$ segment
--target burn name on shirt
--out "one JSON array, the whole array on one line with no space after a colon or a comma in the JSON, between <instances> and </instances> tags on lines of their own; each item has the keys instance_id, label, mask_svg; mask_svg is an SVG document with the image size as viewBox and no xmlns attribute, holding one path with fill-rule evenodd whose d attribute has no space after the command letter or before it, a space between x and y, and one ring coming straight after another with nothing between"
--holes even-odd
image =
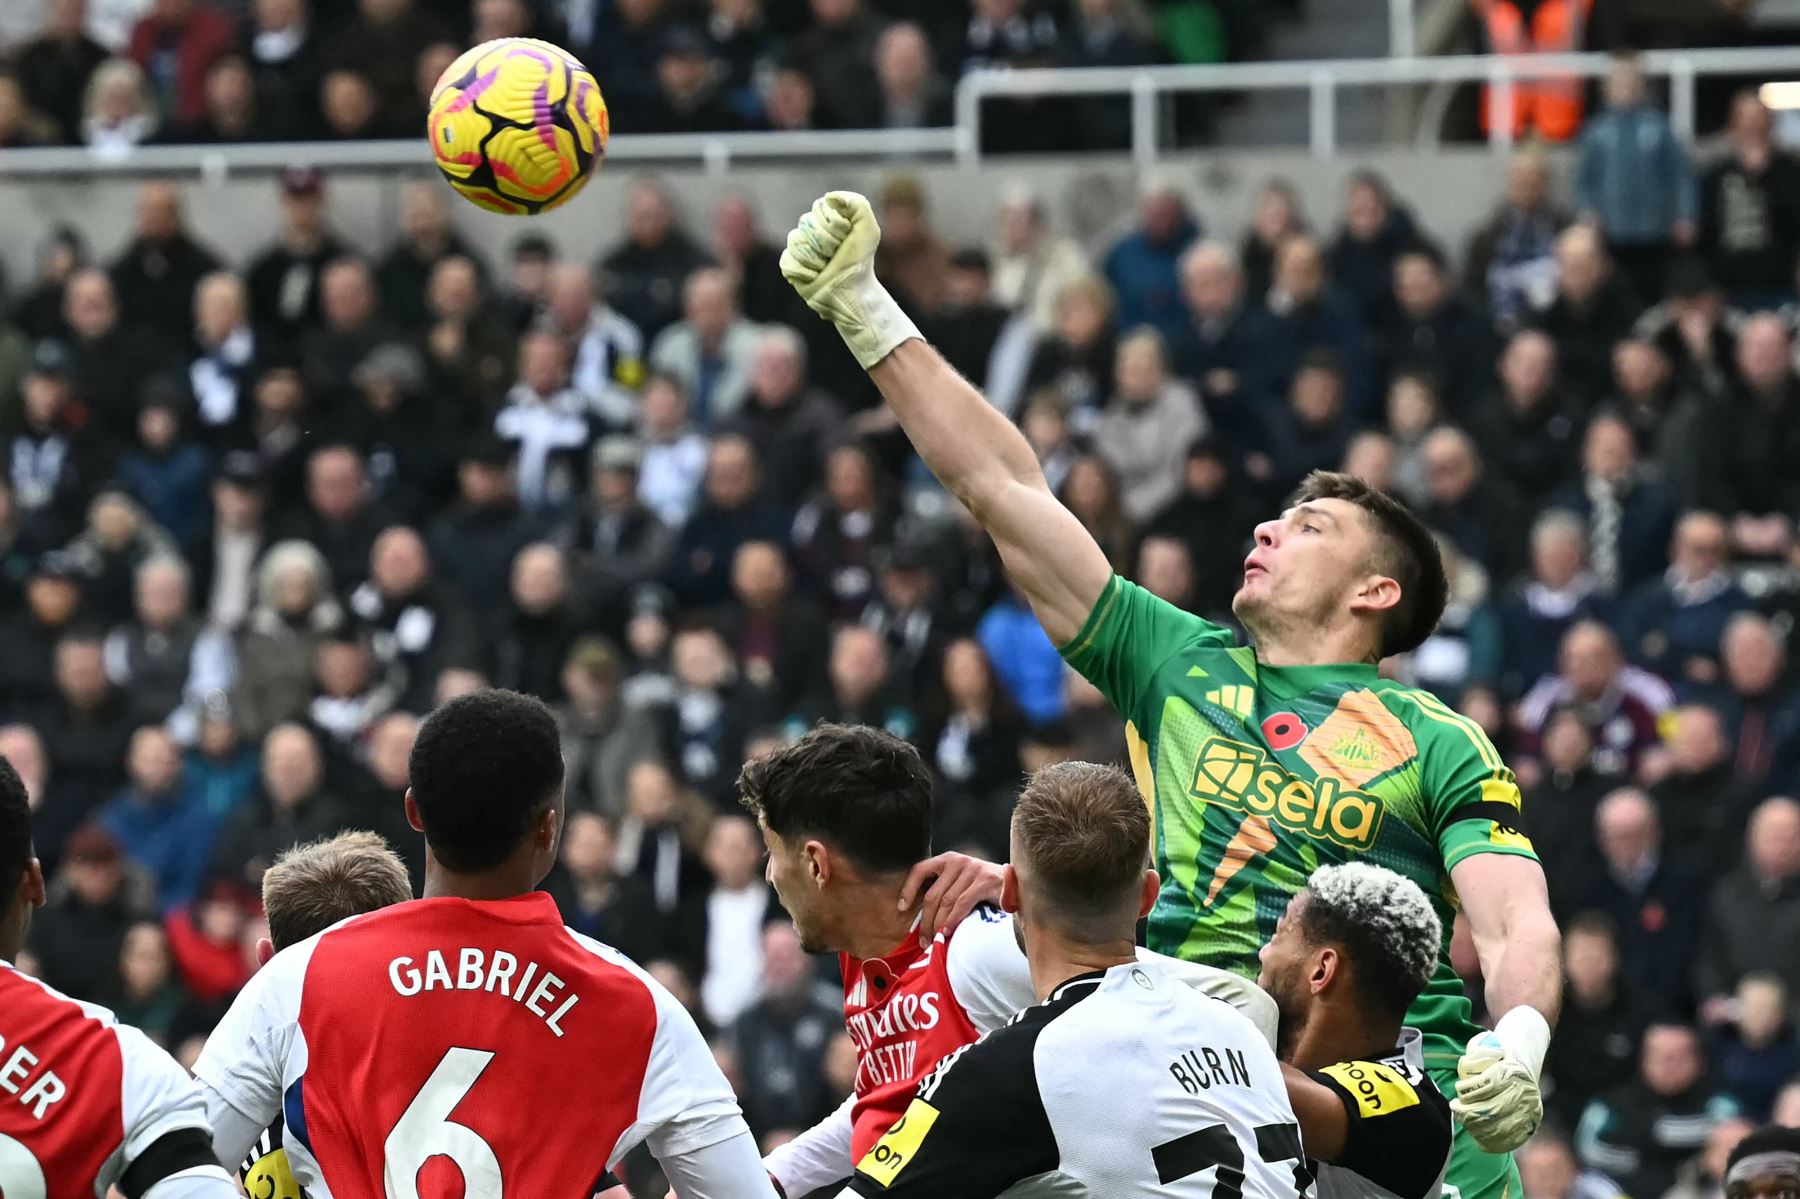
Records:
<instances>
[{"instance_id":1,"label":"burn name on shirt","mask_svg":"<svg viewBox=\"0 0 1800 1199\"><path fill-rule=\"evenodd\" d=\"M566 982L534 961L525 961L522 971L516 956L501 949L489 954L478 948L464 947L456 951L454 970L440 950L428 950L420 962L409 956L396 957L388 963L388 977L399 996L410 996L435 990L452 990L494 993L519 1003L541 1020L558 1038L565 1035L560 1023L580 999L576 994L563 994Z\"/></svg>"},{"instance_id":2,"label":"burn name on shirt","mask_svg":"<svg viewBox=\"0 0 1800 1199\"><path fill-rule=\"evenodd\" d=\"M1235 1049L1218 1050L1203 1046L1196 1050L1185 1050L1177 1060L1169 1064L1169 1072L1188 1094L1197 1095L1217 1085L1227 1085L1248 1088L1253 1085L1243 1052Z\"/></svg>"},{"instance_id":3,"label":"burn name on shirt","mask_svg":"<svg viewBox=\"0 0 1800 1199\"><path fill-rule=\"evenodd\" d=\"M47 1067L34 1075L33 1068L41 1064L40 1056L21 1043L13 1043L8 1054L6 1037L0 1034L0 1091L15 1097L20 1104L31 1111L34 1119L41 1121L50 1107L67 1096L67 1086L55 1072Z\"/></svg>"}]
</instances>

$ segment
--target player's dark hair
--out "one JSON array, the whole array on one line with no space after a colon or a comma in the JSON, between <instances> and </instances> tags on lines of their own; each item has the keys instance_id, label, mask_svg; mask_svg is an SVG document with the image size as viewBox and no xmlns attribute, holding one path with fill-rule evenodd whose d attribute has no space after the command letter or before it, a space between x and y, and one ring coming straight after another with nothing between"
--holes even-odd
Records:
<instances>
[{"instance_id":1,"label":"player's dark hair","mask_svg":"<svg viewBox=\"0 0 1800 1199\"><path fill-rule=\"evenodd\" d=\"M552 712L538 699L512 691L488 689L460 697L435 710L421 725L409 759L411 793L425 828L426 841L439 862L452 871L471 872L493 869L515 852L544 810L557 801L565 777L560 734Z\"/></svg>"},{"instance_id":2,"label":"player's dark hair","mask_svg":"<svg viewBox=\"0 0 1800 1199\"><path fill-rule=\"evenodd\" d=\"M1800 1129L1776 1125L1765 1125L1747 1134L1729 1153L1726 1165L1726 1173L1741 1160L1758 1154L1770 1152L1800 1153Z\"/></svg>"},{"instance_id":3,"label":"player's dark hair","mask_svg":"<svg viewBox=\"0 0 1800 1199\"><path fill-rule=\"evenodd\" d=\"M1447 603L1448 583L1439 548L1429 529L1400 501L1356 477L1337 472L1315 471L1308 475L1289 502L1293 505L1327 499L1343 500L1365 512L1376 532L1377 556L1376 568L1399 583L1401 597L1382 621L1377 652L1382 657L1408 652L1423 643L1435 629Z\"/></svg>"},{"instance_id":4,"label":"player's dark hair","mask_svg":"<svg viewBox=\"0 0 1800 1199\"><path fill-rule=\"evenodd\" d=\"M787 842L815 838L846 855L859 869L878 874L904 872L930 855L934 792L930 773L915 747L894 735L870 726L821 724L788 746L744 764L737 781L742 805L765 826Z\"/></svg>"},{"instance_id":5,"label":"player's dark hair","mask_svg":"<svg viewBox=\"0 0 1800 1199\"><path fill-rule=\"evenodd\" d=\"M1065 762L1048 766L1032 774L1015 805L1011 827L1017 866L1029 880L1033 897L1045 903L1071 934L1099 941L1119 935L1121 919L1128 935L1135 925L1143 880L1150 861L1151 831L1148 809L1131 776L1116 767L1083 762Z\"/></svg>"},{"instance_id":6,"label":"player's dark hair","mask_svg":"<svg viewBox=\"0 0 1800 1199\"><path fill-rule=\"evenodd\" d=\"M4 756L0 756L0 911L8 905L32 856L31 812L25 784L15 768Z\"/></svg>"}]
</instances>

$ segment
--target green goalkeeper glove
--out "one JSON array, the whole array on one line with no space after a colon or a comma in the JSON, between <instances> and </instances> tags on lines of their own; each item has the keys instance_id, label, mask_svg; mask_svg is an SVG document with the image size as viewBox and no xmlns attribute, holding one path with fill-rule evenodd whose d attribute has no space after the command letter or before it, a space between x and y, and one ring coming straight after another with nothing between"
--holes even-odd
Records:
<instances>
[{"instance_id":1,"label":"green goalkeeper glove","mask_svg":"<svg viewBox=\"0 0 1800 1199\"><path fill-rule=\"evenodd\" d=\"M1523 1005L1507 1012L1492 1031L1473 1037L1458 1064L1457 1096L1450 1104L1453 1113L1481 1148L1491 1153L1508 1153L1522 1145L1536 1130L1543 1117L1543 1102L1538 1080L1550 1037L1549 1024L1537 1010Z\"/></svg>"},{"instance_id":2,"label":"green goalkeeper glove","mask_svg":"<svg viewBox=\"0 0 1800 1199\"><path fill-rule=\"evenodd\" d=\"M833 324L864 369L872 368L905 341L922 336L915 325L875 276L874 258L880 239L880 228L868 198L853 192L835 191L818 200L790 234L779 263L783 274L812 310Z\"/></svg>"}]
</instances>

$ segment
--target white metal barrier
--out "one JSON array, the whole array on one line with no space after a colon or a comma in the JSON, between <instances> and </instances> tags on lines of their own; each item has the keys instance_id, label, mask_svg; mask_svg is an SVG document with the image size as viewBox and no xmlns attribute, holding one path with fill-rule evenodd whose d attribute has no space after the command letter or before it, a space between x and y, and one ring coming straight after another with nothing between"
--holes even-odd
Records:
<instances>
[{"instance_id":1,"label":"white metal barrier","mask_svg":"<svg viewBox=\"0 0 1800 1199\"><path fill-rule=\"evenodd\" d=\"M1336 154L1338 92L1347 87L1431 84L1488 83L1503 100L1519 80L1559 76L1595 77L1606 72L1610 59L1603 53L1558 55L1410 57L1128 68L1053 69L982 71L965 76L956 87L954 126L936 129L617 136L609 145L608 158L623 162L700 164L716 175L743 160L853 160L956 157L966 165L981 161L980 118L983 101L1013 97L1126 95L1130 97L1132 158L1142 167L1154 165L1162 151L1162 98L1173 94L1293 89L1308 92L1309 146L1314 157L1329 158ZM237 171L267 171L299 162L337 170L424 167L430 162L424 137L393 141L256 144L227 147L144 146L110 158L83 148L0 149L0 177L175 172L221 177ZM1642 56L1646 72L1670 80L1670 115L1678 133L1691 140L1694 133L1696 80L1702 76L1752 74L1800 80L1800 47L1659 51ZM1511 129L1498 121L1489 138L1497 150L1510 146Z\"/></svg>"}]
</instances>

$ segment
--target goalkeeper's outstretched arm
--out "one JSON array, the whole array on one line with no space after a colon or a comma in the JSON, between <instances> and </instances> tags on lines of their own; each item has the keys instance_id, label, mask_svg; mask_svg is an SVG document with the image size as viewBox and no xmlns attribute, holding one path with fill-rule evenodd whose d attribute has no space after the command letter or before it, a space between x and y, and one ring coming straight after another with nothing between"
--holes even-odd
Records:
<instances>
[{"instance_id":1,"label":"goalkeeper's outstretched arm","mask_svg":"<svg viewBox=\"0 0 1800 1199\"><path fill-rule=\"evenodd\" d=\"M873 259L881 232L867 199L854 193L833 192L816 203L790 235L781 262L783 273L816 312L833 323L885 397L920 456L941 482L978 518L995 541L1010 576L1029 601L1047 634L1060 646L1076 637L1113 573L1103 551L1079 521L1053 497L1038 462L1023 434L931 348L874 275Z\"/></svg>"}]
</instances>

